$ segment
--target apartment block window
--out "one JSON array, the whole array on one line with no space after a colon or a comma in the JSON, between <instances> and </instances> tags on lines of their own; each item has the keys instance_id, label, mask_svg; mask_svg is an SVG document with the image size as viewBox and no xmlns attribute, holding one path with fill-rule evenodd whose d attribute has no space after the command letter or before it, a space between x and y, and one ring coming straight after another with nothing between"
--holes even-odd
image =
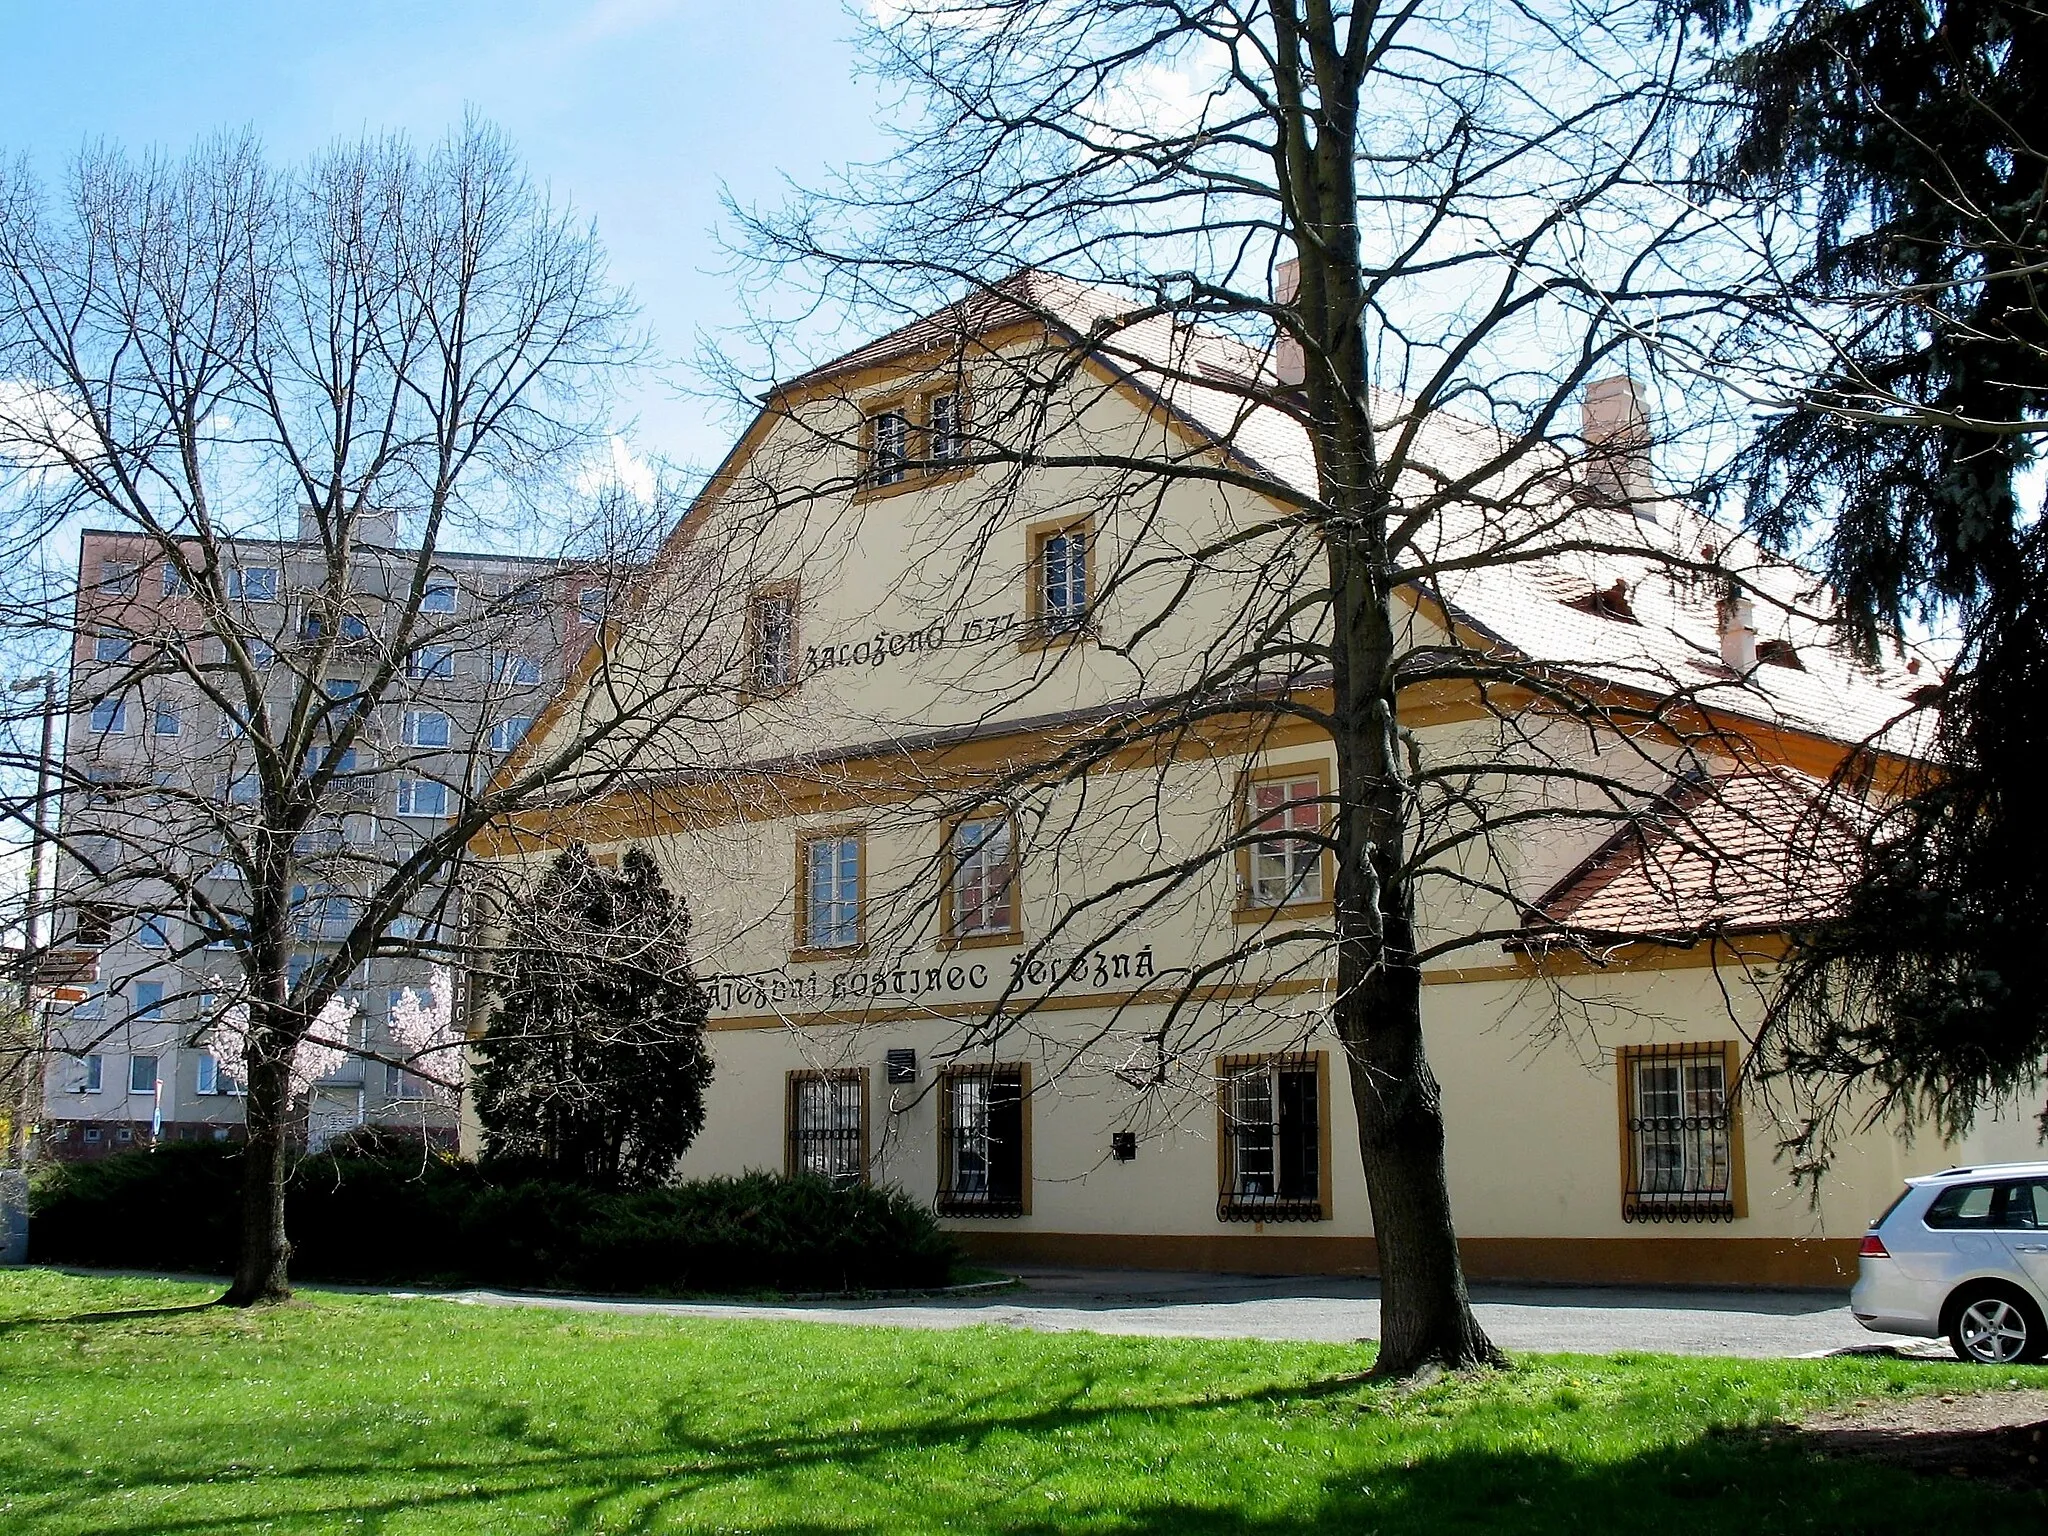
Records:
<instances>
[{"instance_id":1,"label":"apartment block window","mask_svg":"<svg viewBox=\"0 0 2048 1536\"><path fill-rule=\"evenodd\" d=\"M1243 865L1244 906L1258 910L1325 901L1324 789L1319 772L1314 768L1255 778L1248 788L1246 818L1249 840Z\"/></svg>"},{"instance_id":2,"label":"apartment block window","mask_svg":"<svg viewBox=\"0 0 2048 1536\"><path fill-rule=\"evenodd\" d=\"M406 665L407 677L414 679L451 679L454 675L454 650L447 646L429 645L420 647L408 655Z\"/></svg>"},{"instance_id":3,"label":"apartment block window","mask_svg":"<svg viewBox=\"0 0 2048 1536\"><path fill-rule=\"evenodd\" d=\"M447 785L433 780L409 778L402 778L397 781L395 811L399 816L408 816L442 818L449 814L449 791Z\"/></svg>"},{"instance_id":4,"label":"apartment block window","mask_svg":"<svg viewBox=\"0 0 2048 1536\"><path fill-rule=\"evenodd\" d=\"M1736 1156L1735 1115L1730 1089L1734 1076L1734 1046L1715 1043L1624 1048L1620 1055L1626 1134L1626 1183L1623 1215L1629 1221L1732 1220L1742 1213Z\"/></svg>"},{"instance_id":5,"label":"apartment block window","mask_svg":"<svg viewBox=\"0 0 2048 1536\"><path fill-rule=\"evenodd\" d=\"M93 733L103 735L125 734L127 730L127 709L125 701L117 699L106 699L92 705L89 717L89 727Z\"/></svg>"},{"instance_id":6,"label":"apartment block window","mask_svg":"<svg viewBox=\"0 0 2048 1536\"><path fill-rule=\"evenodd\" d=\"M157 1091L158 1079L158 1058L153 1055L132 1055L129 1059L129 1089L131 1093L144 1094L153 1094Z\"/></svg>"},{"instance_id":7,"label":"apartment block window","mask_svg":"<svg viewBox=\"0 0 2048 1536\"><path fill-rule=\"evenodd\" d=\"M801 843L799 934L802 948L809 950L838 950L856 948L861 942L862 839L857 831L845 830L806 839Z\"/></svg>"},{"instance_id":8,"label":"apartment block window","mask_svg":"<svg viewBox=\"0 0 2048 1536\"><path fill-rule=\"evenodd\" d=\"M140 981L133 984L130 996L130 1019L149 1023L163 1018L165 984L159 981Z\"/></svg>"},{"instance_id":9,"label":"apartment block window","mask_svg":"<svg viewBox=\"0 0 2048 1536\"><path fill-rule=\"evenodd\" d=\"M867 426L870 455L870 481L877 486L889 486L902 483L907 477L909 419L900 407L891 407L869 415Z\"/></svg>"},{"instance_id":10,"label":"apartment block window","mask_svg":"<svg viewBox=\"0 0 2048 1536\"><path fill-rule=\"evenodd\" d=\"M546 592L542 582L536 578L509 586L503 592L503 601L510 606L522 608L540 607L546 599Z\"/></svg>"},{"instance_id":11,"label":"apartment block window","mask_svg":"<svg viewBox=\"0 0 2048 1536\"><path fill-rule=\"evenodd\" d=\"M402 725L402 743L409 746L435 748L448 748L452 737L452 721L445 713L431 710L407 710L404 715Z\"/></svg>"},{"instance_id":12,"label":"apartment block window","mask_svg":"<svg viewBox=\"0 0 2048 1536\"><path fill-rule=\"evenodd\" d=\"M254 636L246 638L243 642L251 667L258 670L267 670L275 664L276 652L274 646L267 640Z\"/></svg>"},{"instance_id":13,"label":"apartment block window","mask_svg":"<svg viewBox=\"0 0 2048 1536\"><path fill-rule=\"evenodd\" d=\"M110 596L133 597L139 594L140 565L134 562L113 560L102 560L100 570L99 590Z\"/></svg>"},{"instance_id":14,"label":"apartment block window","mask_svg":"<svg viewBox=\"0 0 2048 1536\"><path fill-rule=\"evenodd\" d=\"M261 784L258 775L253 772L246 772L241 774L222 777L218 782L218 797L223 804L247 806L258 804L261 797Z\"/></svg>"},{"instance_id":15,"label":"apartment block window","mask_svg":"<svg viewBox=\"0 0 2048 1536\"><path fill-rule=\"evenodd\" d=\"M173 702L159 700L153 707L152 718L152 734L158 737L179 737L182 733L182 716L179 707Z\"/></svg>"},{"instance_id":16,"label":"apartment block window","mask_svg":"<svg viewBox=\"0 0 2048 1536\"><path fill-rule=\"evenodd\" d=\"M73 1058L78 1068L70 1092L96 1094L103 1092L103 1076L104 1058L98 1054L87 1054Z\"/></svg>"},{"instance_id":17,"label":"apartment block window","mask_svg":"<svg viewBox=\"0 0 2048 1536\"><path fill-rule=\"evenodd\" d=\"M1082 523L1039 532L1035 537L1032 614L1042 632L1053 635L1077 631L1085 627L1090 596L1089 567L1090 528Z\"/></svg>"},{"instance_id":18,"label":"apartment block window","mask_svg":"<svg viewBox=\"0 0 2048 1536\"><path fill-rule=\"evenodd\" d=\"M427 1085L422 1078L396 1063L384 1063L384 1086L387 1099L398 1100L419 1100L427 1097Z\"/></svg>"},{"instance_id":19,"label":"apartment block window","mask_svg":"<svg viewBox=\"0 0 2048 1536\"><path fill-rule=\"evenodd\" d=\"M492 671L497 682L504 685L527 687L538 686L542 680L541 663L533 657L517 653L505 652L495 655Z\"/></svg>"},{"instance_id":20,"label":"apartment block window","mask_svg":"<svg viewBox=\"0 0 2048 1536\"><path fill-rule=\"evenodd\" d=\"M796 683L796 615L797 593L793 587L785 585L755 591L749 603L749 674L753 692L764 695L777 693Z\"/></svg>"},{"instance_id":21,"label":"apartment block window","mask_svg":"<svg viewBox=\"0 0 2048 1536\"><path fill-rule=\"evenodd\" d=\"M131 636L118 632L102 632L96 635L94 645L94 658L97 663L117 664L129 661L133 652L134 642Z\"/></svg>"},{"instance_id":22,"label":"apartment block window","mask_svg":"<svg viewBox=\"0 0 2048 1536\"><path fill-rule=\"evenodd\" d=\"M203 1051L196 1058L195 1091L201 1095L210 1096L223 1093L219 1060L209 1051Z\"/></svg>"},{"instance_id":23,"label":"apartment block window","mask_svg":"<svg viewBox=\"0 0 2048 1536\"><path fill-rule=\"evenodd\" d=\"M936 1207L942 1215L1016 1216L1027 1211L1028 1171L1025 1070L1021 1064L949 1069L940 1079L941 1159Z\"/></svg>"},{"instance_id":24,"label":"apartment block window","mask_svg":"<svg viewBox=\"0 0 2048 1536\"><path fill-rule=\"evenodd\" d=\"M939 393L927 398L927 456L936 466L960 458L963 448L960 427L960 397L954 393Z\"/></svg>"},{"instance_id":25,"label":"apartment block window","mask_svg":"<svg viewBox=\"0 0 2048 1536\"><path fill-rule=\"evenodd\" d=\"M576 614L581 623L593 627L603 623L608 611L608 595L604 587L584 587L578 590L576 597Z\"/></svg>"},{"instance_id":26,"label":"apartment block window","mask_svg":"<svg viewBox=\"0 0 2048 1536\"><path fill-rule=\"evenodd\" d=\"M74 911L72 939L75 944L84 947L104 947L112 941L113 918L110 910L101 904L80 904Z\"/></svg>"},{"instance_id":27,"label":"apartment block window","mask_svg":"<svg viewBox=\"0 0 2048 1536\"><path fill-rule=\"evenodd\" d=\"M1016 853L1011 819L1005 812L966 818L956 825L951 836L947 918L947 935L955 941L1013 935L1018 929Z\"/></svg>"},{"instance_id":28,"label":"apartment block window","mask_svg":"<svg viewBox=\"0 0 2048 1536\"><path fill-rule=\"evenodd\" d=\"M453 582L431 581L422 590L420 612L431 614L454 614L457 610L457 588Z\"/></svg>"},{"instance_id":29,"label":"apartment block window","mask_svg":"<svg viewBox=\"0 0 2048 1536\"><path fill-rule=\"evenodd\" d=\"M1217 1212L1222 1220L1327 1220L1328 1206L1323 1104L1327 1061L1321 1053L1224 1057L1218 1063L1222 1187Z\"/></svg>"},{"instance_id":30,"label":"apartment block window","mask_svg":"<svg viewBox=\"0 0 2048 1536\"><path fill-rule=\"evenodd\" d=\"M160 575L162 597L169 599L187 596L191 590L180 567L173 561L167 561L162 565Z\"/></svg>"},{"instance_id":31,"label":"apartment block window","mask_svg":"<svg viewBox=\"0 0 2048 1536\"><path fill-rule=\"evenodd\" d=\"M788 1171L791 1175L814 1174L837 1180L864 1180L867 1166L866 1073L861 1069L789 1073L787 1111Z\"/></svg>"},{"instance_id":32,"label":"apartment block window","mask_svg":"<svg viewBox=\"0 0 2048 1536\"><path fill-rule=\"evenodd\" d=\"M510 716L492 725L489 734L489 746L491 751L498 754L510 753L520 743L532 726L532 716Z\"/></svg>"},{"instance_id":33,"label":"apartment block window","mask_svg":"<svg viewBox=\"0 0 2048 1536\"><path fill-rule=\"evenodd\" d=\"M252 603L272 603L278 600L280 584L278 568L273 567L229 568L226 574L226 595L231 600Z\"/></svg>"},{"instance_id":34,"label":"apartment block window","mask_svg":"<svg viewBox=\"0 0 2048 1536\"><path fill-rule=\"evenodd\" d=\"M170 921L163 914L144 916L139 922L135 937L138 944L145 948L162 950L170 948Z\"/></svg>"}]
</instances>

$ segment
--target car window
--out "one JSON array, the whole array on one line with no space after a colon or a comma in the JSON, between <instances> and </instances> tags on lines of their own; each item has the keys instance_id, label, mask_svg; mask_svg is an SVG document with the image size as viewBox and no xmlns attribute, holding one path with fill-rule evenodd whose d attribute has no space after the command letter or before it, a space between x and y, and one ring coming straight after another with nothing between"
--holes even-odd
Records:
<instances>
[{"instance_id":1,"label":"car window","mask_svg":"<svg viewBox=\"0 0 2048 1536\"><path fill-rule=\"evenodd\" d=\"M2031 1231L2048 1229L2048 1181L2033 1180L2009 1184L2001 1188L1996 1223L2001 1229Z\"/></svg>"},{"instance_id":2,"label":"car window","mask_svg":"<svg viewBox=\"0 0 2048 1536\"><path fill-rule=\"evenodd\" d=\"M1928 1227L1938 1229L1988 1229L1991 1225L1993 1200L1999 1186L1983 1184L1954 1186L1942 1191L1930 1206L1924 1219Z\"/></svg>"}]
</instances>

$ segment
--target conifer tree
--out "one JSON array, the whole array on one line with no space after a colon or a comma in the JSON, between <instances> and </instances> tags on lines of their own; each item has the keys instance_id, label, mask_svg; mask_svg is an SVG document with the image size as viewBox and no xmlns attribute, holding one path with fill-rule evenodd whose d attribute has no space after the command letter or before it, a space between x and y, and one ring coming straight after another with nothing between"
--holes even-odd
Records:
<instances>
[{"instance_id":1,"label":"conifer tree","mask_svg":"<svg viewBox=\"0 0 2048 1536\"><path fill-rule=\"evenodd\" d=\"M1716 177L1779 215L1791 207L1802 246L1787 282L1768 297L1744 339L1782 360L1787 344L1815 359L1792 408L1767 422L1750 449L1741 488L1752 522L1783 548L1816 542L1866 656L1920 622L1954 629L1962 641L1954 667L1923 691L1938 766L1878 822L1844 916L1815 934L1790 969L1764 1044L1772 1068L1819 1088L1807 1149L1822 1157L1836 1110L1874 1088L1888 1106L1924 1114L1955 1135L1991 1100L2037 1081L2048 1054L2048 981L2035 959L2048 921L2048 809L2032 788L2048 745L2048 538L2039 483L2026 477L2048 419L2048 309L2039 286L2048 264L2048 15L2012 0L1807 0L1781 12L1724 69L1742 104ZM1747 5L1708 0L1696 9L1723 32L1749 24Z\"/></svg>"},{"instance_id":2,"label":"conifer tree","mask_svg":"<svg viewBox=\"0 0 2048 1536\"><path fill-rule=\"evenodd\" d=\"M553 1175L604 1187L641 1187L664 1182L705 1121L704 1095L713 1070L703 1039L708 999L689 966L687 908L666 886L652 858L638 847L627 852L617 873L599 867L579 843L555 859L510 931L501 1002L478 1047L474 1089L486 1158L538 1165Z\"/></svg>"}]
</instances>

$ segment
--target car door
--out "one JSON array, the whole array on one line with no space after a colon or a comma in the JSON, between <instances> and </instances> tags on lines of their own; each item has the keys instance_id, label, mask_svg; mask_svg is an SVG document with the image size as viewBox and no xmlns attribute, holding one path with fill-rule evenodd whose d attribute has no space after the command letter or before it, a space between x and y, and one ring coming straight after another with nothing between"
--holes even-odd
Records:
<instances>
[{"instance_id":1,"label":"car door","mask_svg":"<svg viewBox=\"0 0 2048 1536\"><path fill-rule=\"evenodd\" d=\"M2037 1293L2048 1299L2048 1178L2035 1178L2002 1185L1996 1205L1999 1234L2011 1251L2015 1262L2032 1284Z\"/></svg>"}]
</instances>

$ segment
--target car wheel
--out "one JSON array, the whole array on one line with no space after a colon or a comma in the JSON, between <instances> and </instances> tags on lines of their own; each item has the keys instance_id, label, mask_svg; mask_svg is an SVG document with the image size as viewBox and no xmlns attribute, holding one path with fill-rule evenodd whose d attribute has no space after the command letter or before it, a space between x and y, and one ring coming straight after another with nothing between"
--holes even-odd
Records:
<instances>
[{"instance_id":1,"label":"car wheel","mask_svg":"<svg viewBox=\"0 0 2048 1536\"><path fill-rule=\"evenodd\" d=\"M2023 1295L2003 1289L1986 1289L1967 1292L1952 1303L1948 1337L1955 1355L1965 1362L2004 1366L2038 1359L2048 1347L2048 1334L2037 1311Z\"/></svg>"}]
</instances>

